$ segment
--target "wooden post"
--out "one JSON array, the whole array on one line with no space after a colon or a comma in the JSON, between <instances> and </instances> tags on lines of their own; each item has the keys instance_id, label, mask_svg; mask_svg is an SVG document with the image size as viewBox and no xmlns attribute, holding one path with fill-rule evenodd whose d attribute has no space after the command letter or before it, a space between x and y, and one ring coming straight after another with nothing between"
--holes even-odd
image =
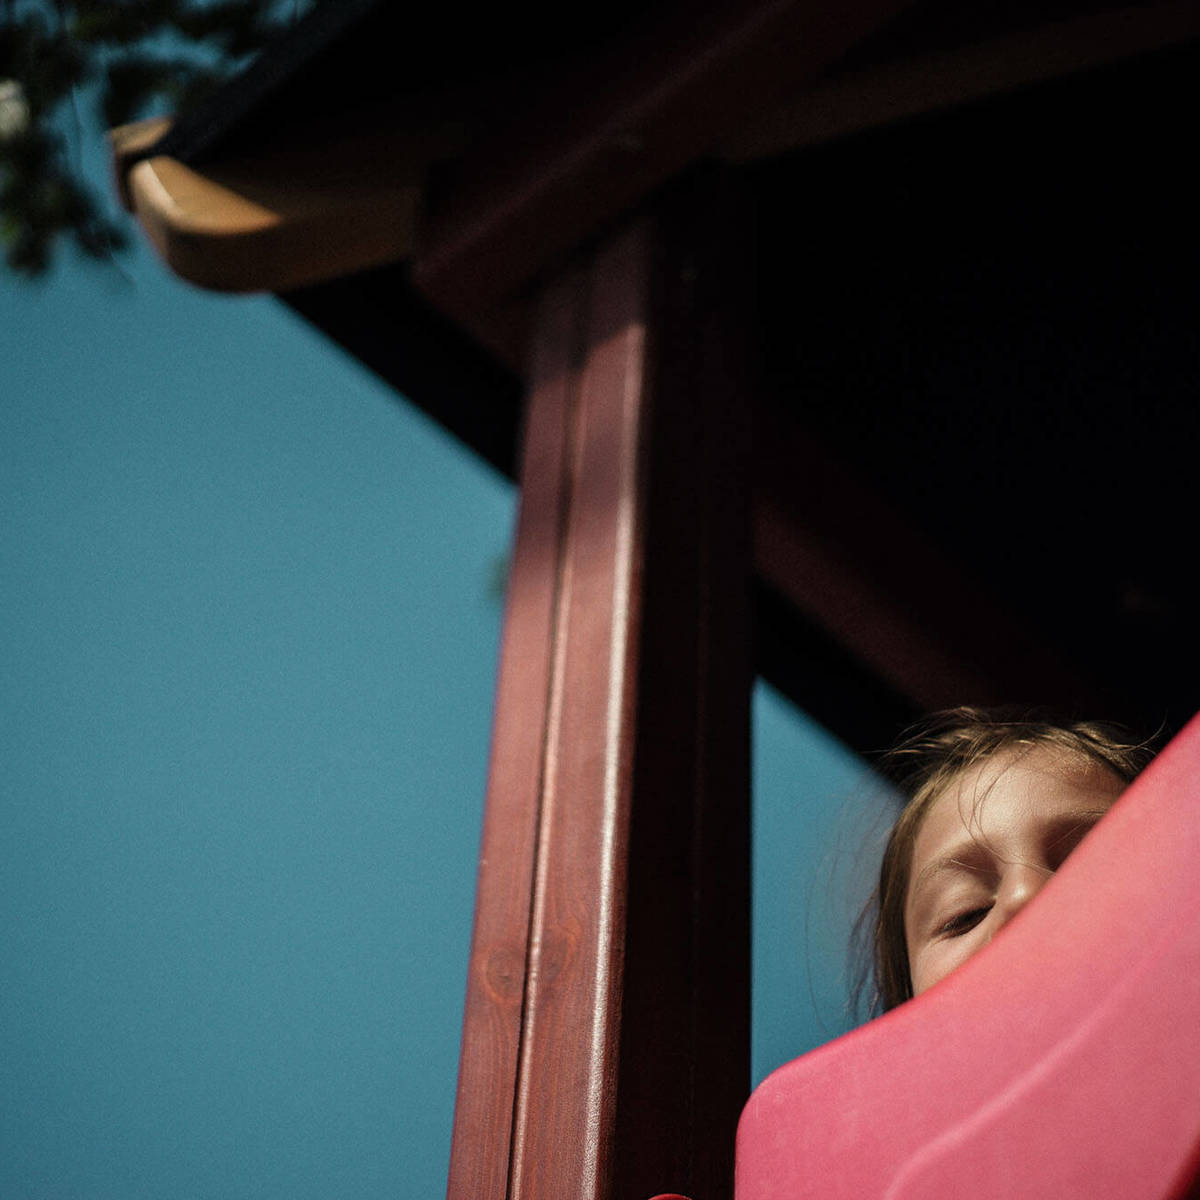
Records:
<instances>
[{"instance_id":1,"label":"wooden post","mask_svg":"<svg viewBox=\"0 0 1200 1200\"><path fill-rule=\"evenodd\" d=\"M610 237L545 288L536 323L517 531L502 654L449 1187L450 1200L607 1200L675 1190L706 1200L731 1194L734 1125L749 1082L748 708L749 704L747 444L738 257L729 253L743 232L714 180L697 178L636 223Z\"/></svg>"}]
</instances>

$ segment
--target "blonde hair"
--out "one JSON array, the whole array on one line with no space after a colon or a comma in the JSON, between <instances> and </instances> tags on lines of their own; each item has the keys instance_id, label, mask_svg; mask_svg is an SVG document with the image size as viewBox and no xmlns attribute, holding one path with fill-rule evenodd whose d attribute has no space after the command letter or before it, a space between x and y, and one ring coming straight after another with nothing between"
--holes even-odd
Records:
<instances>
[{"instance_id":1,"label":"blonde hair","mask_svg":"<svg viewBox=\"0 0 1200 1200\"><path fill-rule=\"evenodd\" d=\"M1147 742L1132 739L1119 725L1087 721L1058 723L1036 713L963 707L938 712L910 729L881 763L881 769L908 799L887 840L880 867L878 887L860 918L859 931L871 928L869 951L874 987L870 1008L875 1013L889 1010L913 996L904 921L904 909L914 845L921 823L934 802L964 770L1012 746L1049 746L1099 762L1130 783L1154 756Z\"/></svg>"}]
</instances>

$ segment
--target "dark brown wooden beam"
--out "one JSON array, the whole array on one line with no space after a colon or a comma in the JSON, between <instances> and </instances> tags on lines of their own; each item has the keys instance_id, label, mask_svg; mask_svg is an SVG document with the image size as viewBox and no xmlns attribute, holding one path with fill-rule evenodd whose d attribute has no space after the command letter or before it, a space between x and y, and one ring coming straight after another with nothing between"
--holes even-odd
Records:
<instances>
[{"instance_id":1,"label":"dark brown wooden beam","mask_svg":"<svg viewBox=\"0 0 1200 1200\"><path fill-rule=\"evenodd\" d=\"M753 326L751 229L741 194L719 173L697 173L656 208L658 239L648 355L653 398L639 699L639 736L632 819L626 971L613 1197L640 1197L671 1189L702 1200L732 1195L731 1129L735 1127L749 1084L750 992L750 611L751 376L746 335Z\"/></svg>"},{"instance_id":2,"label":"dark brown wooden beam","mask_svg":"<svg viewBox=\"0 0 1200 1200\"><path fill-rule=\"evenodd\" d=\"M580 67L575 63L511 124L458 162L421 229L414 280L445 311L471 328L485 344L496 345L493 317L501 301L691 163L717 152L743 120L792 96L803 79L813 79L853 45L907 6L912 0L849 0L839 5L761 0L723 3L666 6L655 25L618 41Z\"/></svg>"},{"instance_id":3,"label":"dark brown wooden beam","mask_svg":"<svg viewBox=\"0 0 1200 1200\"><path fill-rule=\"evenodd\" d=\"M520 479L522 496L510 571L482 841L448 1191L449 1200L498 1200L507 1197L516 1130L519 1066L531 952L530 935L549 722L563 566L563 531L567 516L571 455L568 437L573 398L571 352L576 320L576 280L568 280L546 296L544 320L532 364L534 382L529 399Z\"/></svg>"},{"instance_id":4,"label":"dark brown wooden beam","mask_svg":"<svg viewBox=\"0 0 1200 1200\"><path fill-rule=\"evenodd\" d=\"M956 23L977 15L981 26L976 30L962 29L958 45L907 43L890 54L886 43L873 45L875 61L846 63L772 110L757 114L737 130L724 150L731 161L759 160L941 109L946 109L1108 64L1195 38L1200 31L1200 11L1190 0L1165 2L1074 14L1060 13L1048 22L1046 12L1029 12L1029 27L996 33L988 24L1009 15L1002 8L953 6ZM938 33L937 13L926 6L920 15L929 17L927 37Z\"/></svg>"},{"instance_id":5,"label":"dark brown wooden beam","mask_svg":"<svg viewBox=\"0 0 1200 1200\"><path fill-rule=\"evenodd\" d=\"M506 617L448 1195L454 1200L599 1200L677 1190L708 1198L731 1194L734 1128L749 1082L749 703L747 437L737 404L741 349L725 320L736 308L720 213L702 182L663 210L610 238L546 288L538 311L522 475L522 500Z\"/></svg>"},{"instance_id":6,"label":"dark brown wooden beam","mask_svg":"<svg viewBox=\"0 0 1200 1200\"><path fill-rule=\"evenodd\" d=\"M798 615L823 629L897 693L925 710L963 704L1035 704L1089 712L1109 711L1112 703L1099 685L1008 612L866 483L847 469L788 414L762 410L755 468L754 557L759 579L793 605Z\"/></svg>"}]
</instances>

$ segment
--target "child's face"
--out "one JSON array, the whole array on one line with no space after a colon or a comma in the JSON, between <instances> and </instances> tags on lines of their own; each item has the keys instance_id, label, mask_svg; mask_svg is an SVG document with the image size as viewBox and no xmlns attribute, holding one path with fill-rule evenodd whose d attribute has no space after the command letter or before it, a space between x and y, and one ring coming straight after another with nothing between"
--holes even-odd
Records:
<instances>
[{"instance_id":1,"label":"child's face","mask_svg":"<svg viewBox=\"0 0 1200 1200\"><path fill-rule=\"evenodd\" d=\"M1127 786L1113 771L1092 759L1051 746L1011 747L966 770L930 807L916 835L905 907L905 928L914 996L938 982L984 946L1037 892Z\"/></svg>"}]
</instances>

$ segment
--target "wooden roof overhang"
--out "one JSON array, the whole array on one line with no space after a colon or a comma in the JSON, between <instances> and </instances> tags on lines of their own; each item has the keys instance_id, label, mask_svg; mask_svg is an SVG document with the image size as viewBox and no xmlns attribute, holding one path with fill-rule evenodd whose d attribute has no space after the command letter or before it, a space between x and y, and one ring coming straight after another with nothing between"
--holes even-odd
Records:
<instances>
[{"instance_id":1,"label":"wooden roof overhang","mask_svg":"<svg viewBox=\"0 0 1200 1200\"><path fill-rule=\"evenodd\" d=\"M1197 707L1200 651L1189 535L1200 363L1195 183L1182 147L1191 136L1198 26L1194 5L807 3L616 4L549 17L511 8L479 16L345 0L323 6L208 106L162 129L117 131L117 170L130 203L170 264L203 286L276 292L522 484L500 670L450 1183L453 1198L643 1195L672 1186L711 1196L728 1191L732 1125L745 1091L748 1047L748 642L759 669L854 746L878 747L916 710L961 702L1034 701L1176 727Z\"/></svg>"},{"instance_id":2,"label":"wooden roof overhang","mask_svg":"<svg viewBox=\"0 0 1200 1200\"><path fill-rule=\"evenodd\" d=\"M1078 94L1118 97L1127 121L1153 121L1142 141L1162 145L1186 109L1162 105L1160 60L1192 54L1198 21L1193 4L913 5L890 0L834 6L796 4L612 5L578 23L507 12L462 23L453 12L415 14L361 1L323 7L208 106L164 129L154 123L116 132L116 157L122 192L169 265L203 287L276 291L512 474L531 285L581 244L701 160L726 162L752 189L769 267L759 282L759 303L777 343L762 355L767 373L794 375L794 388L769 380L759 399L771 437L759 438L755 527L762 669L856 745L876 745L905 713L960 701L1032 700L1116 712L1141 723L1178 725L1191 708L1196 687L1146 663L1170 644L1200 658L1175 619L1188 606L1160 569L1126 572L1101 605L1090 570L1075 562L1036 594L995 581L978 562L980 547L945 547L962 532L938 526L950 506L929 479L908 481L885 463L892 441L862 422L866 393L846 403L824 378L817 398L781 328L800 314L800 271L838 305L835 256L860 273L865 247L880 252L869 224L853 228L848 214L894 232L896 244L878 260L896 270L906 232L894 226L898 183L914 230L927 220L914 204L953 186L952 155L977 172L967 141L972 120L990 133L1007 120L1027 138L1026 163L1004 161L989 196L974 189L979 222L994 220L997 200L1034 170L1054 173L1053 152L1029 120L1055 91L1030 85L1067 76ZM1117 175L1048 182L1048 206L1073 201L1138 221L1134 179ZM918 397L923 442L933 462L980 443L949 397L940 415L931 395ZM944 280L947 233L973 225L969 209L940 211L921 270ZM1164 505L1156 499L1139 520L1114 522L1114 535L1143 537L1151 560ZM1011 475L1044 475L1017 436L993 432L993 450L1011 459ZM871 381L880 410L897 414L909 400ZM1098 68L1133 58L1126 84L1105 82ZM879 281L855 302L878 322ZM1060 428L1078 398L1050 397ZM1101 155L1096 128L1068 132ZM1025 250L1052 233L1034 218ZM1125 460L1121 472L1137 492L1140 464ZM908 149L921 156L917 171L896 162ZM1129 254L1113 238L1096 254ZM975 223L968 245L987 255ZM1093 656L1087 641L1099 634L1107 649ZM885 162L909 177L883 180ZM788 663L805 660L807 686ZM1163 430L1175 444L1192 428Z\"/></svg>"}]
</instances>

